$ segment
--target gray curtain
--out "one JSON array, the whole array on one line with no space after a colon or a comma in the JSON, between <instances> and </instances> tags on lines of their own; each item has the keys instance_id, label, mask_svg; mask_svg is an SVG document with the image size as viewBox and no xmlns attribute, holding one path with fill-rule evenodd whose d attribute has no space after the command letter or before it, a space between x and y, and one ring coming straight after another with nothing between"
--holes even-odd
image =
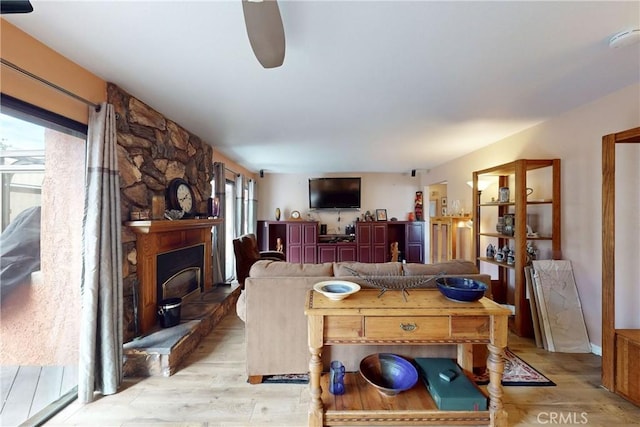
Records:
<instances>
[{"instance_id":1,"label":"gray curtain","mask_svg":"<svg viewBox=\"0 0 640 427\"><path fill-rule=\"evenodd\" d=\"M90 106L87 145L85 182L85 203L83 223L83 262L81 288L82 305L79 358L78 399L83 403L92 402L96 391L104 395L116 393L122 381L123 351L123 299L120 194L116 144L115 115L113 106L103 102L98 113Z\"/></svg>"},{"instance_id":2,"label":"gray curtain","mask_svg":"<svg viewBox=\"0 0 640 427\"><path fill-rule=\"evenodd\" d=\"M247 217L247 232L256 234L257 224L257 210L258 206L257 193L258 189L256 180L252 179L249 179L248 184L248 194Z\"/></svg>"},{"instance_id":3,"label":"gray curtain","mask_svg":"<svg viewBox=\"0 0 640 427\"><path fill-rule=\"evenodd\" d=\"M213 170L214 176L214 181L215 197L219 197L220 217L224 221L219 225L213 227L212 244L212 251L214 258L214 283L225 282L227 277L226 272L226 247L225 243L226 217L226 196L225 187L226 183L225 176L225 164L222 162L214 162Z\"/></svg>"},{"instance_id":4,"label":"gray curtain","mask_svg":"<svg viewBox=\"0 0 640 427\"><path fill-rule=\"evenodd\" d=\"M246 180L245 176L241 174L237 174L235 181L235 201L236 205L235 216L235 235L239 236L247 233L246 221L245 200L244 193L245 195Z\"/></svg>"}]
</instances>

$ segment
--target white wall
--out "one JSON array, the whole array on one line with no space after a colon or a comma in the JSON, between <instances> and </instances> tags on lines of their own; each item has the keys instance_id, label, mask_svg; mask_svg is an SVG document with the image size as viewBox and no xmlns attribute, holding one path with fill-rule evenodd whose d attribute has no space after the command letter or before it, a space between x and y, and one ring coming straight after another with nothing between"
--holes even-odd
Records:
<instances>
[{"instance_id":1,"label":"white wall","mask_svg":"<svg viewBox=\"0 0 640 427\"><path fill-rule=\"evenodd\" d=\"M471 179L473 171L512 161L519 158L560 158L562 162L562 246L564 259L571 260L591 343L597 346L601 346L601 263L601 190L601 158L602 136L640 126L640 85L636 84L465 156L421 174L422 184L426 186L446 181L448 200L459 199L467 209L471 207L471 191L465 182ZM639 215L640 197L640 147L636 143L617 147L616 229L616 328L640 328L640 312L637 307L640 303L640 223ZM490 187L482 194L493 191Z\"/></svg>"},{"instance_id":2,"label":"white wall","mask_svg":"<svg viewBox=\"0 0 640 427\"><path fill-rule=\"evenodd\" d=\"M292 210L299 210L305 220L310 214L312 219L327 225L328 234L344 234L344 226L352 223L368 210L374 215L376 209L386 209L388 219L394 217L400 220L407 220L408 213L414 211L414 204L415 192L421 190L419 177L411 177L409 173L378 173L304 174L273 174L265 173L264 178L257 178L258 186L258 220L275 220L275 208L281 208L281 220L287 219ZM323 211L309 211L308 192L308 179L320 177L338 177L336 176L361 177L361 210Z\"/></svg>"}]
</instances>

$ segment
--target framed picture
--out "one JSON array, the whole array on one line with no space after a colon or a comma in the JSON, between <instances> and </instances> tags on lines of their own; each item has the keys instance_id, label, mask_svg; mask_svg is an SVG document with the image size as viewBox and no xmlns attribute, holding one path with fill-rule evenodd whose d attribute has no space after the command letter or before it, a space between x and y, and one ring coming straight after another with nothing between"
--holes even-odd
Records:
<instances>
[{"instance_id":1,"label":"framed picture","mask_svg":"<svg viewBox=\"0 0 640 427\"><path fill-rule=\"evenodd\" d=\"M379 221L387 221L387 213L386 209L376 209L376 220Z\"/></svg>"},{"instance_id":2,"label":"framed picture","mask_svg":"<svg viewBox=\"0 0 640 427\"><path fill-rule=\"evenodd\" d=\"M443 216L447 216L447 207L443 206L441 209L441 215Z\"/></svg>"},{"instance_id":3,"label":"framed picture","mask_svg":"<svg viewBox=\"0 0 640 427\"><path fill-rule=\"evenodd\" d=\"M442 197L441 200L441 204L443 207L447 206L447 199L446 197Z\"/></svg>"}]
</instances>

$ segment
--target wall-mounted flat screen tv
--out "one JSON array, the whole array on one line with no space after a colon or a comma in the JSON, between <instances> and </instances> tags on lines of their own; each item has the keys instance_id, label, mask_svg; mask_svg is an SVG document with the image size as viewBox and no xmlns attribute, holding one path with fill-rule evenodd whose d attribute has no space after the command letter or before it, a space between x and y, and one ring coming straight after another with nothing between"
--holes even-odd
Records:
<instances>
[{"instance_id":1,"label":"wall-mounted flat screen tv","mask_svg":"<svg viewBox=\"0 0 640 427\"><path fill-rule=\"evenodd\" d=\"M313 178L309 179L309 209L359 209L361 206L361 177L336 177L334 178Z\"/></svg>"}]
</instances>

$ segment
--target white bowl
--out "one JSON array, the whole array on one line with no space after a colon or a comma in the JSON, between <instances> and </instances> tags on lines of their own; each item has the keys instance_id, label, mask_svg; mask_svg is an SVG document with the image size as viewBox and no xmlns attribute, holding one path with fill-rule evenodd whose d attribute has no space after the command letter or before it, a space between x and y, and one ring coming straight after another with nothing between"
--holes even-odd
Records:
<instances>
[{"instance_id":1,"label":"white bowl","mask_svg":"<svg viewBox=\"0 0 640 427\"><path fill-rule=\"evenodd\" d=\"M330 280L316 283L313 288L316 291L328 298L335 301L341 300L359 291L361 287L356 283L340 280Z\"/></svg>"}]
</instances>

